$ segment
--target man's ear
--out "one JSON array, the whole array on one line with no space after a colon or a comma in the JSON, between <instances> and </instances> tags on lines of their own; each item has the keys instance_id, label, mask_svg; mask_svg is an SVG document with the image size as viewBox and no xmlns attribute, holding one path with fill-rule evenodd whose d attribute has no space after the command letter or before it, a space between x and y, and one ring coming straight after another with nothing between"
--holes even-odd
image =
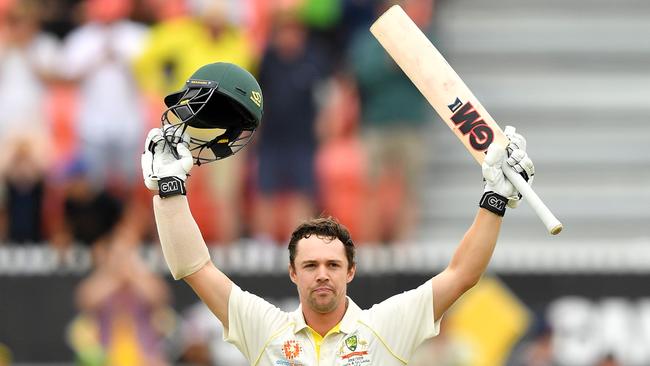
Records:
<instances>
[{"instance_id":1,"label":"man's ear","mask_svg":"<svg viewBox=\"0 0 650 366\"><path fill-rule=\"evenodd\" d=\"M348 270L347 277L347 283L350 283L353 279L355 275L356 271L356 264L353 264L351 268Z\"/></svg>"},{"instance_id":2,"label":"man's ear","mask_svg":"<svg viewBox=\"0 0 650 366\"><path fill-rule=\"evenodd\" d=\"M295 284L297 284L296 279L297 276L294 268L290 263L288 266L288 270L291 281Z\"/></svg>"}]
</instances>

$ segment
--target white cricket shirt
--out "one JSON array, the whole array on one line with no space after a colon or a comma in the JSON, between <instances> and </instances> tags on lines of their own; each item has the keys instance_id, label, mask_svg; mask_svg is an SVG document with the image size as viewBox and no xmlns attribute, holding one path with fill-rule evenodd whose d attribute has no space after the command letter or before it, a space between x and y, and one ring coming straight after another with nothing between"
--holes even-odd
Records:
<instances>
[{"instance_id":1,"label":"white cricket shirt","mask_svg":"<svg viewBox=\"0 0 650 366\"><path fill-rule=\"evenodd\" d=\"M242 352L251 365L260 366L365 366L376 365L387 366L407 364L415 349L425 340L437 335L439 331L439 321L434 323L432 285L430 280L417 288L394 296L366 310L361 309L348 297L348 307L342 321L322 338L314 333L306 324L300 307L293 312L285 312L257 296L243 291L233 284L229 302L229 328L224 330L224 339L233 344Z\"/></svg>"}]
</instances>

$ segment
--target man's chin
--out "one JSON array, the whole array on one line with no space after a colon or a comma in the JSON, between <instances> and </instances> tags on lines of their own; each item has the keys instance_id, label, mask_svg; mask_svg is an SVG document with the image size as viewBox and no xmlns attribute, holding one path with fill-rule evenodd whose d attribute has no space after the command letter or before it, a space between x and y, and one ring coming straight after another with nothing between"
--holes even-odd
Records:
<instances>
[{"instance_id":1,"label":"man's chin","mask_svg":"<svg viewBox=\"0 0 650 366\"><path fill-rule=\"evenodd\" d=\"M313 310L320 313L327 313L332 311L337 308L336 307L336 300L333 296L332 298L324 299L312 298L311 305Z\"/></svg>"}]
</instances>

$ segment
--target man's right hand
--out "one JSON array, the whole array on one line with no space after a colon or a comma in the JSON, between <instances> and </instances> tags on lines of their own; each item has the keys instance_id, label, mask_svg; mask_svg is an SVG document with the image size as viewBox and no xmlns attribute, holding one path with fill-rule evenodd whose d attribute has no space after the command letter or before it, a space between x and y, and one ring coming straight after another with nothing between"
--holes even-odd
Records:
<instances>
[{"instance_id":1,"label":"man's right hand","mask_svg":"<svg viewBox=\"0 0 650 366\"><path fill-rule=\"evenodd\" d=\"M507 126L504 132L509 140L509 145L505 148L496 144L491 144L488 150L482 165L482 171L485 182L484 194L480 201L479 205L501 216L505 213L505 207L516 208L521 197L516 187L506 178L502 168L505 162L516 171L524 177L528 184L532 184L535 170L533 163L526 153L526 141L524 137L516 132L514 127Z\"/></svg>"},{"instance_id":2,"label":"man's right hand","mask_svg":"<svg viewBox=\"0 0 650 366\"><path fill-rule=\"evenodd\" d=\"M159 191L160 197L166 197L179 194L185 194L185 188L184 183L193 165L193 159L190 150L188 149L189 135L183 133L181 142L177 144L175 148L179 158L177 159L172 152L173 147L166 141L160 128L154 128L149 132L145 141L144 151L141 157L141 164L145 186L153 191Z\"/></svg>"}]
</instances>

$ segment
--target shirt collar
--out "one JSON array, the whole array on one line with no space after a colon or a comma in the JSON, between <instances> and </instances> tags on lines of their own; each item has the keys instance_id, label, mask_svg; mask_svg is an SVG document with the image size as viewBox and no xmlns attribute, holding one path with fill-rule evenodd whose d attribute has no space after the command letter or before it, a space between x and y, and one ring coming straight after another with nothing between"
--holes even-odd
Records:
<instances>
[{"instance_id":1,"label":"shirt collar","mask_svg":"<svg viewBox=\"0 0 650 366\"><path fill-rule=\"evenodd\" d=\"M362 310L347 296L348 306L344 315L344 316L339 324L340 328L340 331L346 334L352 333L356 329L357 321ZM308 326L305 321L304 316L302 310L302 305L298 305L300 306L292 313L295 322L294 329L294 334L295 334L307 328Z\"/></svg>"}]
</instances>

